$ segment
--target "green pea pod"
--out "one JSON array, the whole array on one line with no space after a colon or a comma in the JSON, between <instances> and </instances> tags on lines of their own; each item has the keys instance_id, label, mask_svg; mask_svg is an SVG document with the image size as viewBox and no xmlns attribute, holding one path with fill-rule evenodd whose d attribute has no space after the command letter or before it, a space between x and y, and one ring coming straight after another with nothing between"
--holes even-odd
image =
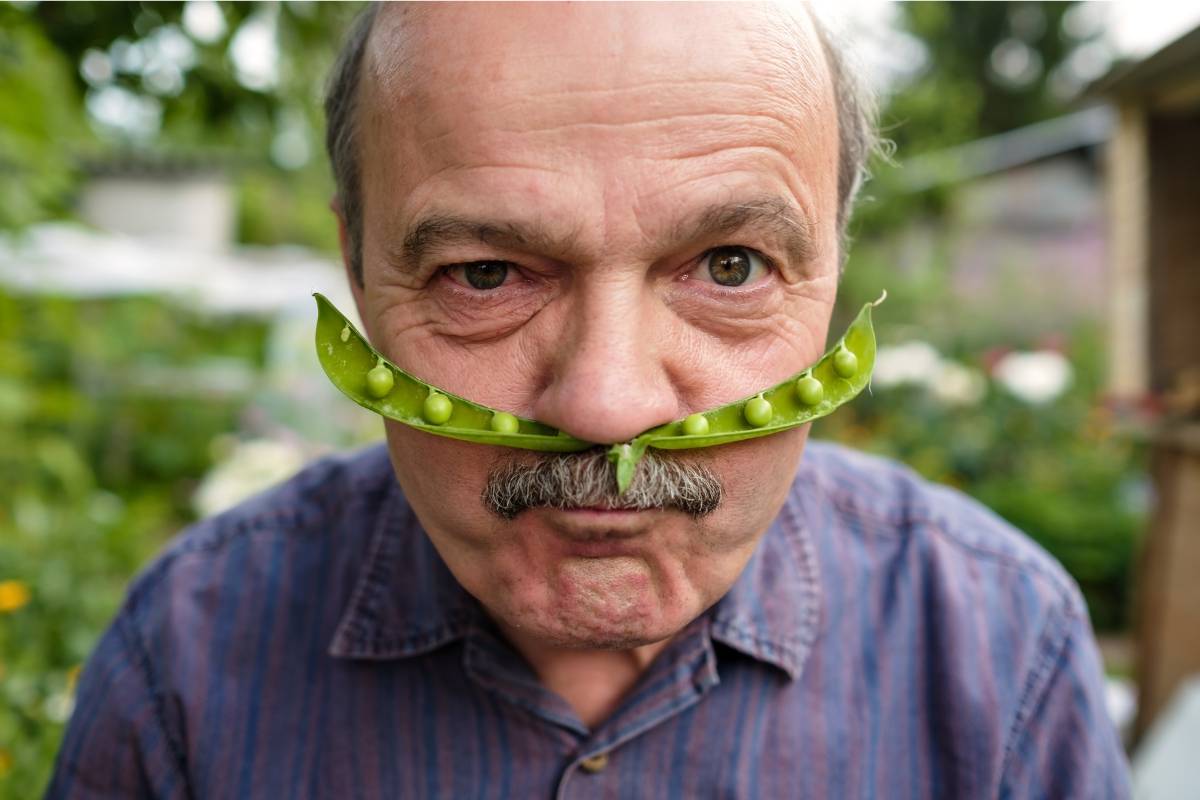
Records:
<instances>
[{"instance_id":1,"label":"green pea pod","mask_svg":"<svg viewBox=\"0 0 1200 800\"><path fill-rule=\"evenodd\" d=\"M705 433L689 435L685 430L685 418L653 428L637 436L632 442L611 446L609 457L617 467L618 490L623 493L631 481L637 464L648 447L663 449L681 449L715 446L773 434L802 425L827 415L859 394L869 383L875 360L876 346L870 311L887 297L885 291L879 299L865 305L839 342L811 367L766 390L699 414L708 422L706 426L690 422L689 429L706 428ZM819 401L812 405L805 403L796 382L807 377L815 378L823 385ZM847 351L855 356L855 371L848 377L843 377L848 359L837 356ZM758 416L763 410L759 398L769 403L770 418L762 425ZM750 402L755 405L747 419L747 406Z\"/></svg>"},{"instance_id":2,"label":"green pea pod","mask_svg":"<svg viewBox=\"0 0 1200 800\"><path fill-rule=\"evenodd\" d=\"M586 449L595 445L563 434L555 428L532 420L516 417L517 431L493 430L492 421L498 412L423 382L383 358L325 296L317 293L318 317L316 332L316 348L321 366L334 385L356 403L383 416L436 435L472 442L551 452L572 452ZM448 418L440 424L429 421L426 402L432 394L443 395L450 400L452 407ZM394 381L384 396L377 398L368 384L367 375L379 365L391 371ZM505 418L502 428L511 427L511 422ZM433 419L442 419L439 412Z\"/></svg>"},{"instance_id":3,"label":"green pea pod","mask_svg":"<svg viewBox=\"0 0 1200 800\"><path fill-rule=\"evenodd\" d=\"M488 408L422 382L384 359L323 295L315 294L318 306L316 341L319 360L328 377L343 393L365 408L429 433L465 441L549 452L576 452L594 446L547 425ZM815 364L783 382L747 398L647 430L630 441L612 445L607 456L615 466L619 493L628 488L646 448L679 449L714 446L777 433L816 420L857 396L869 383L875 359L875 342L870 310L886 298L886 291L877 301L865 305L840 341ZM389 370L394 382L378 372L380 367ZM803 386L797 384L802 379L816 379L820 387L807 380ZM448 416L445 400L451 401Z\"/></svg>"}]
</instances>

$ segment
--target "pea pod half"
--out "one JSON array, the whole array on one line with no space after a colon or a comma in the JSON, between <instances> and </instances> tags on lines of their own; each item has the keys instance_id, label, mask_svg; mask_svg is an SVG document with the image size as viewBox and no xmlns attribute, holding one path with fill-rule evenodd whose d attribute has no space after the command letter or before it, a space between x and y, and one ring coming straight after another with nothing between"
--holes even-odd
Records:
<instances>
[{"instance_id":1,"label":"pea pod half","mask_svg":"<svg viewBox=\"0 0 1200 800\"><path fill-rule=\"evenodd\" d=\"M572 452L586 449L594 445L566 435L551 426L486 407L420 381L382 357L327 298L318 293L314 295L318 306L316 337L317 354L324 371L334 385L356 403L381 415L433 434L466 441L550 452ZM384 377L390 373L391 382Z\"/></svg>"},{"instance_id":2,"label":"pea pod half","mask_svg":"<svg viewBox=\"0 0 1200 800\"><path fill-rule=\"evenodd\" d=\"M473 442L549 452L575 452L594 446L547 425L483 406L422 382L384 359L323 295L315 294L318 306L316 342L319 361L332 383L355 402L381 415L437 435ZM781 432L825 416L867 388L875 359L875 341L870 311L886 297L886 291L879 300L865 305L839 342L812 366L774 386L749 397L645 431L629 442L613 444L608 457L616 465L618 491L625 492L647 447L681 449L719 445Z\"/></svg>"},{"instance_id":3,"label":"pea pod half","mask_svg":"<svg viewBox=\"0 0 1200 800\"><path fill-rule=\"evenodd\" d=\"M647 448L680 449L714 446L773 434L802 425L827 415L859 394L869 383L875 360L876 346L870 311L887 297L885 291L878 300L865 304L842 338L812 366L765 390L743 399L650 429L628 443L613 445L608 456L616 466L619 490L623 493L631 481L637 464Z\"/></svg>"}]
</instances>

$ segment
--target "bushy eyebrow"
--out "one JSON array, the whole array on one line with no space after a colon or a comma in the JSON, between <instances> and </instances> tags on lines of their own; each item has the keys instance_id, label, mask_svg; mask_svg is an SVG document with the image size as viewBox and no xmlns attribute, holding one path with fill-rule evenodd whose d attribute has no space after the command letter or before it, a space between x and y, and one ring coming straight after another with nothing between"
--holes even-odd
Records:
<instances>
[{"instance_id":1,"label":"bushy eyebrow","mask_svg":"<svg viewBox=\"0 0 1200 800\"><path fill-rule=\"evenodd\" d=\"M782 198L770 196L709 205L670 228L668 247L682 247L692 242L719 240L751 229L777 240L791 262L797 265L807 263L817 256L817 246L812 224L797 213L793 205ZM436 213L421 219L405 235L399 253L391 253L391 260L406 269L413 269L432 253L457 245L478 242L507 249L565 256L578 252L578 234L556 237L540 226L512 221L474 219L450 214Z\"/></svg>"},{"instance_id":2,"label":"bushy eyebrow","mask_svg":"<svg viewBox=\"0 0 1200 800\"><path fill-rule=\"evenodd\" d=\"M747 200L710 205L691 218L676 226L673 239L678 242L688 242L721 237L732 237L741 232L752 229L777 239L791 262L798 266L817 258L818 250L814 227L810 221L799 215L793 205L780 197L766 196Z\"/></svg>"},{"instance_id":3,"label":"bushy eyebrow","mask_svg":"<svg viewBox=\"0 0 1200 800\"><path fill-rule=\"evenodd\" d=\"M423 218L414 225L404 238L400 254L405 264L415 266L430 254L455 245L477 242L513 250L566 254L575 251L575 235L560 239L549 234L538 226L509 221L479 220L446 214L435 214Z\"/></svg>"}]
</instances>

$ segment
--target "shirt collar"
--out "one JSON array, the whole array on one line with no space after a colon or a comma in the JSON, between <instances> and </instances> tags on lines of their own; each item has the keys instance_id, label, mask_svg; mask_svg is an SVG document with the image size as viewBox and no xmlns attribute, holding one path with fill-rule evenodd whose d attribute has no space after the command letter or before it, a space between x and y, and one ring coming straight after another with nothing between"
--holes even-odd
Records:
<instances>
[{"instance_id":1,"label":"shirt collar","mask_svg":"<svg viewBox=\"0 0 1200 800\"><path fill-rule=\"evenodd\" d=\"M743 572L730 590L712 609L712 638L755 659L780 667L792 680L800 674L820 630L820 580L814 543L795 488L760 543Z\"/></svg>"},{"instance_id":2,"label":"shirt collar","mask_svg":"<svg viewBox=\"0 0 1200 800\"><path fill-rule=\"evenodd\" d=\"M432 651L462 636L481 613L477 603L459 584L436 551L402 495L393 477L380 512L364 563L349 602L329 647L329 653L335 657L379 660L410 657Z\"/></svg>"},{"instance_id":3,"label":"shirt collar","mask_svg":"<svg viewBox=\"0 0 1200 800\"><path fill-rule=\"evenodd\" d=\"M476 600L462 588L439 556L394 481L382 506L365 561L352 595L328 649L333 657L381 660L421 655L463 637L483 614ZM820 603L819 578L813 543L794 490L732 588L710 611L712 638L735 650L783 670L792 680L800 673L819 631Z\"/></svg>"}]
</instances>

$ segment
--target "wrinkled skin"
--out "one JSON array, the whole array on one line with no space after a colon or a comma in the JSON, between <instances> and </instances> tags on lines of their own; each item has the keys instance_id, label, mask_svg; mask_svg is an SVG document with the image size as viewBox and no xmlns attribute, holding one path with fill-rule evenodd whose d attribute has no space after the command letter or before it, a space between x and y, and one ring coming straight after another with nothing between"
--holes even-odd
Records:
<instances>
[{"instance_id":1,"label":"wrinkled skin","mask_svg":"<svg viewBox=\"0 0 1200 800\"><path fill-rule=\"evenodd\" d=\"M836 184L837 128L830 77L810 20L750 5L547 5L385 7L369 41L360 113L364 203L364 287L354 286L359 310L372 343L407 372L478 402L540 420L585 440L609 444L778 382L821 356L837 283ZM498 459L537 457L430 436L391 422L386 432L398 480L433 542L461 584L476 596L550 684L555 653L576 662L601 652L626 653L640 669L660 646L729 590L783 502L802 451L806 430L667 457L703 460L722 479L726 495L721 509L698 521L678 512L528 511L507 522L489 514L479 500L487 473ZM521 242L493 234L435 246L415 262L404 253L405 237L432 213L522 226L537 234ZM690 231L690 221L711 205L765 201L787 208L800 222L808 243L787 241L775 225L757 222L733 231ZM710 277L705 252L726 244L750 248L770 258L739 287L720 286ZM471 287L463 263L484 260L510 262L505 283L488 291Z\"/></svg>"}]
</instances>

